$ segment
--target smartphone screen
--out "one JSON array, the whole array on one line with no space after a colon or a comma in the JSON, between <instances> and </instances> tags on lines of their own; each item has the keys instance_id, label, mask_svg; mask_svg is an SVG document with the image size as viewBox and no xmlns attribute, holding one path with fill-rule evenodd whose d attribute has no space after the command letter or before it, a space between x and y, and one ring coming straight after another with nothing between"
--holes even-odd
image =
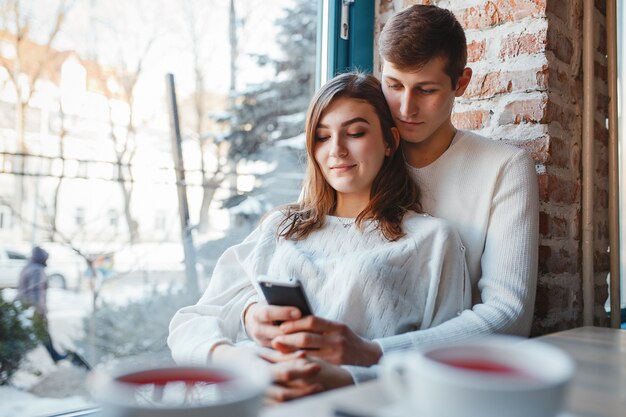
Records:
<instances>
[{"instance_id":1,"label":"smartphone screen","mask_svg":"<svg viewBox=\"0 0 626 417\"><path fill-rule=\"evenodd\" d=\"M312 314L311 308L300 282L296 279L290 278L280 278L261 276L257 280L268 304L279 306L290 306L297 307L301 312L303 317Z\"/></svg>"}]
</instances>

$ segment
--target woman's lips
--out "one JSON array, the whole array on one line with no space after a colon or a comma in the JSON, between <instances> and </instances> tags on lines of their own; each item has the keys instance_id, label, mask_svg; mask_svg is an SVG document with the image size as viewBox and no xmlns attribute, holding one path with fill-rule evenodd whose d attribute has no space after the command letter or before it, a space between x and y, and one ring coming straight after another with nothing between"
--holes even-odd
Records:
<instances>
[{"instance_id":1,"label":"woman's lips","mask_svg":"<svg viewBox=\"0 0 626 417\"><path fill-rule=\"evenodd\" d=\"M342 164L338 165L335 165L330 167L331 170L337 173L340 173L345 172L351 169L357 165L354 164Z\"/></svg>"}]
</instances>

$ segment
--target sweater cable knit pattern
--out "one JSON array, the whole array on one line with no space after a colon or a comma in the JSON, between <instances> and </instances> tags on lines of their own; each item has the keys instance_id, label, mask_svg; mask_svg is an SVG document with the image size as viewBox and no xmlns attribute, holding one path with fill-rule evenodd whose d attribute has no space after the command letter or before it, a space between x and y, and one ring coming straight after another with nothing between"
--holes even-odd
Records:
<instances>
[{"instance_id":1,"label":"sweater cable knit pattern","mask_svg":"<svg viewBox=\"0 0 626 417\"><path fill-rule=\"evenodd\" d=\"M436 326L457 315L470 306L471 293L463 246L457 232L446 221L423 214L407 214L403 222L404 237L394 242L386 241L373 221L366 222L362 231L355 226L345 228L339 218L327 215L326 224L301 241L278 239L275 232L284 214L275 212L243 242L228 249L218 261L208 288L197 304L179 310L171 321L168 342L175 360L181 363L207 363L210 349L218 343L244 343L248 340L239 318L246 305L259 299L255 278L260 275L288 276L300 279L315 315L344 323L360 336L370 339L407 336L409 332ZM347 367L359 382L359 367Z\"/></svg>"}]
</instances>

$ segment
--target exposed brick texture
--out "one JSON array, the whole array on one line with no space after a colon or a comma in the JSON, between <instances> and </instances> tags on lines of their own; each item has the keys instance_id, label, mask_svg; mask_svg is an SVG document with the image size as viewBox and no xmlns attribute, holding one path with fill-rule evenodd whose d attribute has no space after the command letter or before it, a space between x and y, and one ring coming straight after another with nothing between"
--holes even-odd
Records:
<instances>
[{"instance_id":1,"label":"exposed brick texture","mask_svg":"<svg viewBox=\"0 0 626 417\"><path fill-rule=\"evenodd\" d=\"M544 119L542 119L542 122L547 123L558 123L560 127L567 130L570 127L577 123L580 124L581 122L580 116L576 114L575 110L567 106L567 107L550 100L547 102L547 106Z\"/></svg>"},{"instance_id":2,"label":"exposed brick texture","mask_svg":"<svg viewBox=\"0 0 626 417\"><path fill-rule=\"evenodd\" d=\"M537 123L545 121L547 97L542 99L520 100L514 101L506 105L504 110L501 115L499 121L499 125L527 123Z\"/></svg>"},{"instance_id":3,"label":"exposed brick texture","mask_svg":"<svg viewBox=\"0 0 626 417\"><path fill-rule=\"evenodd\" d=\"M469 3L462 0L430 1L400 0L379 0L380 15L376 25L379 29L391 14L410 4L427 3L450 8L466 29L468 41L468 65L474 69L473 77L453 117L454 124L460 128L473 130L495 139L508 141L529 151L540 168L538 179L541 205L540 216L539 281L532 334L536 335L582 325L583 298L582 293L582 111L583 105L582 34L583 0L562 1L550 0L480 0ZM596 324L606 324L603 306L607 296L606 275L609 263L608 246L608 136L605 120L608 111L605 14L606 0L595 0L596 10L594 28L595 41L596 113L594 129L595 156L594 225L595 247L594 261L596 289ZM529 137L512 140L508 136L519 129L529 133Z\"/></svg>"},{"instance_id":4,"label":"exposed brick texture","mask_svg":"<svg viewBox=\"0 0 626 417\"><path fill-rule=\"evenodd\" d=\"M573 2L569 1L556 1L552 0L546 2L546 12L554 18L559 19L565 24L567 24L572 16L573 12Z\"/></svg>"},{"instance_id":5,"label":"exposed brick texture","mask_svg":"<svg viewBox=\"0 0 626 417\"><path fill-rule=\"evenodd\" d=\"M575 238L579 236L580 224L580 212L573 215L567 212L558 213L549 213L542 211L540 213L540 232L543 237L553 239L564 239Z\"/></svg>"},{"instance_id":6,"label":"exposed brick texture","mask_svg":"<svg viewBox=\"0 0 626 417\"><path fill-rule=\"evenodd\" d=\"M456 16L466 29L482 29L500 25L510 22L518 21L528 17L539 17L545 13L545 1L521 0L498 0L494 1L486 1L479 5L466 8L454 11ZM459 5L463 5L464 1L458 1ZM439 2L433 1L434 5Z\"/></svg>"},{"instance_id":7,"label":"exposed brick texture","mask_svg":"<svg viewBox=\"0 0 626 417\"><path fill-rule=\"evenodd\" d=\"M552 135L550 138L550 146L549 159L551 165L558 168L570 169L580 173L580 145L577 143L571 143L571 141L565 140L558 136Z\"/></svg>"},{"instance_id":8,"label":"exposed brick texture","mask_svg":"<svg viewBox=\"0 0 626 417\"><path fill-rule=\"evenodd\" d=\"M482 129L484 126L486 121L489 116L490 112L481 110L477 110L475 111L470 111L457 113L453 114L452 118L454 125L458 128L462 129L475 130Z\"/></svg>"},{"instance_id":9,"label":"exposed brick texture","mask_svg":"<svg viewBox=\"0 0 626 417\"><path fill-rule=\"evenodd\" d=\"M512 144L525 149L530 153L533 159L537 162L544 164L549 161L550 155L549 151L550 145L550 138L545 135L531 140L519 141L503 141Z\"/></svg>"},{"instance_id":10,"label":"exposed brick texture","mask_svg":"<svg viewBox=\"0 0 626 417\"><path fill-rule=\"evenodd\" d=\"M473 41L468 44L468 62L474 62L482 60L485 56L486 42L487 41L484 40L480 41Z\"/></svg>"},{"instance_id":11,"label":"exposed brick texture","mask_svg":"<svg viewBox=\"0 0 626 417\"><path fill-rule=\"evenodd\" d=\"M536 310L536 316L541 316L548 318L553 311L561 311L573 308L582 308L582 292L577 288L564 288L558 285L549 285L549 283L539 283L538 288L537 305L539 306Z\"/></svg>"},{"instance_id":12,"label":"exposed brick texture","mask_svg":"<svg viewBox=\"0 0 626 417\"><path fill-rule=\"evenodd\" d=\"M479 74L481 73L474 74L470 83L464 95L465 98L478 99L488 99L497 95L520 92L539 91L543 91L547 89L548 72L546 67L520 71L497 71Z\"/></svg>"},{"instance_id":13,"label":"exposed brick texture","mask_svg":"<svg viewBox=\"0 0 626 417\"><path fill-rule=\"evenodd\" d=\"M512 58L520 55L529 54L534 54L542 52L545 50L547 40L546 38L547 30L543 30L537 33L510 34L505 37L502 42L499 55L500 59Z\"/></svg>"},{"instance_id":14,"label":"exposed brick texture","mask_svg":"<svg viewBox=\"0 0 626 417\"><path fill-rule=\"evenodd\" d=\"M552 52L559 60L567 64L571 64L571 61L573 54L574 47L571 39L567 35L563 33L557 28L553 29L553 27L549 25L550 29L548 30L547 41L547 46L548 50Z\"/></svg>"}]
</instances>

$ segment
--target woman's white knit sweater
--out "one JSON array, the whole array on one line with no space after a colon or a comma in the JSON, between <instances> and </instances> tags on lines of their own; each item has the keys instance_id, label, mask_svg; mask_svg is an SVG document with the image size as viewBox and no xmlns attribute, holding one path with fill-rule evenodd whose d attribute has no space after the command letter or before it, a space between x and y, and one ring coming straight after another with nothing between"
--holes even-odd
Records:
<instances>
[{"instance_id":1,"label":"woman's white knit sweater","mask_svg":"<svg viewBox=\"0 0 626 417\"><path fill-rule=\"evenodd\" d=\"M277 227L284 215L276 211L242 243L228 249L218 261L208 288L197 304L180 309L171 321L168 342L175 360L181 363L207 363L212 346L221 342L237 343L248 339L239 319L246 304L258 298L255 277L262 275L295 277L301 281L315 315L344 323L357 334L368 339L403 338L410 344L410 332L436 326L456 316L471 305L471 294L463 246L457 232L446 221L422 214L407 214L403 223L404 237L394 242L388 242L370 220L361 232L354 224L344 227L345 219L328 216L324 227L300 242L276 238Z\"/></svg>"}]
</instances>

